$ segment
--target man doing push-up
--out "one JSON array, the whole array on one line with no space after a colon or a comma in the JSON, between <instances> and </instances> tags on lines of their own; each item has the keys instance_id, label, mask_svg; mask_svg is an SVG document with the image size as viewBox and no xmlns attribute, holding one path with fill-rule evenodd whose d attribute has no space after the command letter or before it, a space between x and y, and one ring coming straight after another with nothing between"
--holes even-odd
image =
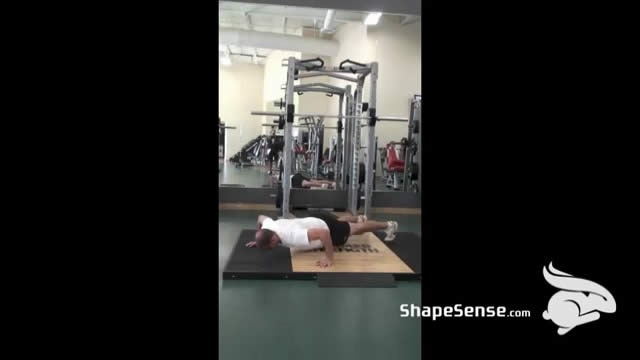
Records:
<instances>
[{"instance_id":1,"label":"man doing push-up","mask_svg":"<svg viewBox=\"0 0 640 360\"><path fill-rule=\"evenodd\" d=\"M312 249L324 247L326 258L318 261L317 266L326 267L332 265L334 246L340 246L345 244L350 236L378 230L384 230L386 234L385 241L391 241L395 239L399 223L392 221L381 222L375 221L368 221L365 216L343 216L338 218L334 214L327 212L314 212L308 217L302 218L274 220L264 215L259 215L255 240L246 244L246 246L272 249L278 246L294 248Z\"/></svg>"}]
</instances>

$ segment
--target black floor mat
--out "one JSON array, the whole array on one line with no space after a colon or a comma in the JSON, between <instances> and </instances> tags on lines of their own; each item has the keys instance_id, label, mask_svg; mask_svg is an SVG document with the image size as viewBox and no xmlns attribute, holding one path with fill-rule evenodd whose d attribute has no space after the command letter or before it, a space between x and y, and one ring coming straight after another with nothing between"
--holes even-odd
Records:
<instances>
[{"instance_id":1,"label":"black floor mat","mask_svg":"<svg viewBox=\"0 0 640 360\"><path fill-rule=\"evenodd\" d=\"M396 280L421 280L421 236L414 233L398 233L394 241L384 243L413 270L416 274L345 273L293 272L290 249L283 247L278 247L271 249L247 248L245 244L254 240L256 230L243 230L233 250L223 273L223 279L287 279L304 280L319 279L320 274L349 274L336 279L325 277L330 285L344 283L341 287L389 287L379 275L389 275ZM375 233L380 239L384 239L385 233ZM329 287L339 287L333 285Z\"/></svg>"},{"instance_id":2,"label":"black floor mat","mask_svg":"<svg viewBox=\"0 0 640 360\"><path fill-rule=\"evenodd\" d=\"M392 288L397 287L393 274L367 273L318 273L318 287L338 287L361 288Z\"/></svg>"},{"instance_id":3,"label":"black floor mat","mask_svg":"<svg viewBox=\"0 0 640 360\"><path fill-rule=\"evenodd\" d=\"M290 251L289 248L279 247L272 249L249 248L244 245L251 241L255 240L255 234L256 230L243 230L233 250L223 273L223 278L225 273L236 273L236 275L243 275L237 273L246 273L247 275L257 273L277 273L279 274L292 272Z\"/></svg>"},{"instance_id":4,"label":"black floor mat","mask_svg":"<svg viewBox=\"0 0 640 360\"><path fill-rule=\"evenodd\" d=\"M422 240L421 236L415 233L403 232L398 232L395 239L392 241L384 241L385 233L381 232L377 232L374 234L402 260L417 274L421 274L421 259L422 253L421 248Z\"/></svg>"}]
</instances>

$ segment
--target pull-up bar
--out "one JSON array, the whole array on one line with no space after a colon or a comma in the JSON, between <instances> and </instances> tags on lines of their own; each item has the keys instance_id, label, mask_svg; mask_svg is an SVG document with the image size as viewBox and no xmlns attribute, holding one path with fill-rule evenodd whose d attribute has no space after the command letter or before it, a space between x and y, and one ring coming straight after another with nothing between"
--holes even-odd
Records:
<instances>
[{"instance_id":1,"label":"pull-up bar","mask_svg":"<svg viewBox=\"0 0 640 360\"><path fill-rule=\"evenodd\" d=\"M311 77L324 76L328 76L348 81L355 82L357 83L359 81L358 79L351 76L348 76L335 73L325 72L316 71L312 71L312 72L301 74L296 75L294 79L296 80L298 79Z\"/></svg>"},{"instance_id":2,"label":"pull-up bar","mask_svg":"<svg viewBox=\"0 0 640 360\"><path fill-rule=\"evenodd\" d=\"M294 87L294 92L302 89L309 88L323 88L330 89L336 91L344 92L345 90L346 89L340 87L328 84L322 83L305 83L307 84L303 84L295 86Z\"/></svg>"}]
</instances>

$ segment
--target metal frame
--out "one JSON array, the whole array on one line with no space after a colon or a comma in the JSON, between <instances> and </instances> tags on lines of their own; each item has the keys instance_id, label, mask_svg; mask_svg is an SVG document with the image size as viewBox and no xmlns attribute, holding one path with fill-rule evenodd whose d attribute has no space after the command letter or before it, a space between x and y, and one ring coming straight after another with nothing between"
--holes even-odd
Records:
<instances>
[{"instance_id":1,"label":"metal frame","mask_svg":"<svg viewBox=\"0 0 640 360\"><path fill-rule=\"evenodd\" d=\"M294 57L289 57L287 74L286 91L285 102L286 100L286 113L284 131L284 141L285 139L283 154L284 169L282 182L283 188L282 215L285 218L291 218L289 202L290 204L291 172L292 158L294 154L292 146L292 129L295 106L293 102L294 90L294 75L296 67L296 62Z\"/></svg>"},{"instance_id":2,"label":"metal frame","mask_svg":"<svg viewBox=\"0 0 640 360\"><path fill-rule=\"evenodd\" d=\"M370 215L371 208L374 177L373 171L374 167L375 155L376 150L375 145L376 106L377 94L378 66L377 62L371 63L371 80L369 106L368 138L367 145L367 163L365 181L365 208L364 210L365 216L369 217Z\"/></svg>"},{"instance_id":3,"label":"metal frame","mask_svg":"<svg viewBox=\"0 0 640 360\"><path fill-rule=\"evenodd\" d=\"M342 171L343 137L342 133L343 127L342 119L338 117L337 132L336 155L336 160L334 172L334 179L336 186L338 190L343 190L342 181L341 182L343 172ZM343 115L343 105L345 96L344 92L339 98L339 115ZM345 88L345 93L350 89L350 85Z\"/></svg>"},{"instance_id":4,"label":"metal frame","mask_svg":"<svg viewBox=\"0 0 640 360\"><path fill-rule=\"evenodd\" d=\"M343 119L354 118L362 120L367 120L371 118L369 116L347 115L334 115L330 114L308 113L296 113L292 115L295 117L302 117L317 116L327 118L332 118ZM399 122L407 122L409 118L401 117L381 116L383 117L376 117L376 121ZM269 116L273 116L275 117L279 116L286 115L286 113L279 112L259 111L252 111L251 115Z\"/></svg>"},{"instance_id":5,"label":"metal frame","mask_svg":"<svg viewBox=\"0 0 640 360\"><path fill-rule=\"evenodd\" d=\"M270 127L275 128L279 126L276 124L262 124L263 127ZM338 129L338 127L336 126L323 126L324 129ZM306 128L306 126L298 125L292 125L293 128Z\"/></svg>"},{"instance_id":6,"label":"metal frame","mask_svg":"<svg viewBox=\"0 0 640 360\"><path fill-rule=\"evenodd\" d=\"M323 83L310 83L306 84L302 84L295 86L294 87L294 91L298 92L299 91L309 91L308 88L313 88L315 87L320 88L324 88L327 90L332 90L337 93L344 94L345 90L346 89L342 88L332 85Z\"/></svg>"},{"instance_id":7,"label":"metal frame","mask_svg":"<svg viewBox=\"0 0 640 360\"><path fill-rule=\"evenodd\" d=\"M358 83L358 79L356 78L342 75L323 72L309 72L311 73L303 74L299 74L296 78L296 79L312 77L323 76L327 76Z\"/></svg>"},{"instance_id":8,"label":"metal frame","mask_svg":"<svg viewBox=\"0 0 640 360\"><path fill-rule=\"evenodd\" d=\"M421 110L420 108L421 100L412 99L411 102L410 115L410 119L408 128L407 147L405 150L405 165L403 179L403 191L409 191L409 182L411 182L409 175L413 163L418 163L419 169L417 183L420 184L421 180L420 174L421 162L421 142L420 131L422 131L421 120ZM418 147L415 155L410 155L409 147L412 142L416 143ZM414 135L414 131L416 124L418 127L418 133ZM419 191L419 184L418 189Z\"/></svg>"},{"instance_id":9,"label":"metal frame","mask_svg":"<svg viewBox=\"0 0 640 360\"><path fill-rule=\"evenodd\" d=\"M351 151L352 147L352 121L345 117L344 130L345 133L344 138L344 155L341 160L340 166L342 174L340 180L341 185L341 189L346 189L347 185L346 181L350 166L352 153ZM351 93L351 85L347 85L345 89L346 89L345 101L345 115L352 115L353 100L353 96ZM339 118L339 122L343 119Z\"/></svg>"},{"instance_id":10,"label":"metal frame","mask_svg":"<svg viewBox=\"0 0 640 360\"><path fill-rule=\"evenodd\" d=\"M352 123L352 136L353 142L351 150L352 154L351 159L351 169L350 184L349 203L348 210L354 215L358 213L358 205L360 189L359 178L360 148L361 150L361 128L358 120L362 117L362 110L363 106L362 101L362 95L364 83L364 78L362 77L358 83L355 91L354 102L352 109L354 115ZM369 216L366 212L365 216Z\"/></svg>"},{"instance_id":11,"label":"metal frame","mask_svg":"<svg viewBox=\"0 0 640 360\"><path fill-rule=\"evenodd\" d=\"M348 209L353 214L357 213L359 197L359 169L361 145L361 127L367 127L367 156L364 197L365 201L364 212L366 216L370 216L374 177L373 170L375 158L375 126L377 121L406 121L410 119L394 117L378 117L376 109L378 69L377 62L352 66L341 66L350 60L345 60L340 67L325 67L311 64L314 60L298 60L293 57L289 57L283 66L287 66L286 99L285 113L275 112L253 111L251 115L276 116L285 116L283 161L284 161L282 214L283 218L290 218L291 171L293 162L292 131L294 117L302 117L317 116L323 118L337 118L341 128L340 120L345 119L344 167L338 166L342 170L341 179L336 178L336 182L340 183L343 191L347 173L350 174L351 186L347 189L348 199ZM293 98L295 92L311 91L341 94L340 105L339 115L309 114L296 114ZM357 83L354 97L350 93L350 85L343 89L328 84L312 83L295 86L294 81L303 78L315 76L328 76ZM371 81L368 116L363 116L362 92L367 75L371 75ZM346 97L345 110L346 114L342 115L342 104ZM345 73L353 73L356 77L341 75ZM367 124L361 125L360 120L367 120ZM350 172L345 171L351 166ZM316 59L323 64L322 60Z\"/></svg>"}]
</instances>

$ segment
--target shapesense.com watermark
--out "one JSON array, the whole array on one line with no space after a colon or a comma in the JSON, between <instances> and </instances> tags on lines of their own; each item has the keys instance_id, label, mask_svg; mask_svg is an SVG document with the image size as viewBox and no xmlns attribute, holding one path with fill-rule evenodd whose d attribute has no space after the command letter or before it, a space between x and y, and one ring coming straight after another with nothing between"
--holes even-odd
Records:
<instances>
[{"instance_id":1,"label":"shapesense.com watermark","mask_svg":"<svg viewBox=\"0 0 640 360\"><path fill-rule=\"evenodd\" d=\"M506 307L502 306L464 306L460 303L453 306L425 306L421 307L413 304L402 304L400 307L401 317L422 317L431 318L435 321L439 318L459 318L463 317L472 318L481 317L494 318L517 318L530 317L531 313L527 310L511 310L507 311Z\"/></svg>"}]
</instances>

